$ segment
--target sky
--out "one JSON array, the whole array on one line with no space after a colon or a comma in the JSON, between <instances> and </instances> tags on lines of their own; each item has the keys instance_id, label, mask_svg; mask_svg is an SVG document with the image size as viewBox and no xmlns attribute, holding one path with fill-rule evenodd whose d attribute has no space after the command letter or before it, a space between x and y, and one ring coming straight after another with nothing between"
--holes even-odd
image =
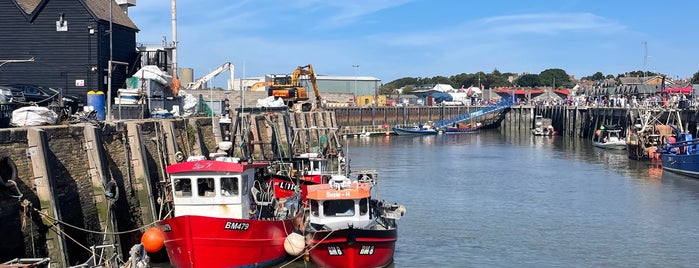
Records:
<instances>
[{"instance_id":1,"label":"sky","mask_svg":"<svg viewBox=\"0 0 699 268\"><path fill-rule=\"evenodd\" d=\"M176 3L177 19L178 67L193 68L196 79L228 61L234 64L236 77L259 77L268 74L290 73L298 66L312 64L316 75L358 76L373 76L385 83L404 77L429 77L493 71L537 74L546 69L559 68L578 78L599 72L615 75L636 70L644 70L665 74L673 78L688 78L699 70L699 53L696 12L699 8L699 0L673 0L654 2L619 0L615 1L597 0L488 0L349 0L181 0ZM160 44L163 40L172 41L171 0L138 0L136 6L129 9L129 15L138 27L137 43Z\"/></svg>"}]
</instances>

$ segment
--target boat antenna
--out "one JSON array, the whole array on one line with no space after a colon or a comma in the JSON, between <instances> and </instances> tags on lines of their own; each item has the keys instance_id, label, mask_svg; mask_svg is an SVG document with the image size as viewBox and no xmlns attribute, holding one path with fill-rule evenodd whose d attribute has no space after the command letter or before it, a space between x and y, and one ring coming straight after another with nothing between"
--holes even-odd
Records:
<instances>
[{"instance_id":1,"label":"boat antenna","mask_svg":"<svg viewBox=\"0 0 699 268\"><path fill-rule=\"evenodd\" d=\"M244 107L244 91L242 83L242 81L246 74L246 62L244 59L243 64L243 72L241 77L239 81L240 91L241 102L240 103L240 108L239 116L242 118L241 112L242 114Z\"/></svg>"}]
</instances>

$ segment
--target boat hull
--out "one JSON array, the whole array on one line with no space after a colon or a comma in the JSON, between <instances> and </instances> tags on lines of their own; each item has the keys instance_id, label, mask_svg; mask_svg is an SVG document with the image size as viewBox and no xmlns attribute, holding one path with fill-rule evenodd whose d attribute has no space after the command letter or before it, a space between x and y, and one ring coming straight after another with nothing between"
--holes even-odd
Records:
<instances>
[{"instance_id":1,"label":"boat hull","mask_svg":"<svg viewBox=\"0 0 699 268\"><path fill-rule=\"evenodd\" d=\"M445 128L445 134L461 134L478 133L480 128L462 128L452 127L449 127Z\"/></svg>"},{"instance_id":2,"label":"boat hull","mask_svg":"<svg viewBox=\"0 0 699 268\"><path fill-rule=\"evenodd\" d=\"M392 127L393 131L398 135L433 135L437 134L437 131L432 129L428 130L414 129L405 128L397 127Z\"/></svg>"},{"instance_id":3,"label":"boat hull","mask_svg":"<svg viewBox=\"0 0 699 268\"><path fill-rule=\"evenodd\" d=\"M625 142L593 142L593 146L604 149L611 150L626 150L627 148L627 146Z\"/></svg>"},{"instance_id":4,"label":"boat hull","mask_svg":"<svg viewBox=\"0 0 699 268\"><path fill-rule=\"evenodd\" d=\"M209 217L201 216L180 216L159 221L159 226L164 232L165 238L164 242L172 267L262 267L272 265L281 262L286 259L287 255L284 249L284 241L288 234L294 231L294 220L253 220Z\"/></svg>"},{"instance_id":5,"label":"boat hull","mask_svg":"<svg viewBox=\"0 0 699 268\"><path fill-rule=\"evenodd\" d=\"M662 166L663 169L671 172L679 174L696 178L699 178L699 154L680 154L664 153L661 154Z\"/></svg>"},{"instance_id":6,"label":"boat hull","mask_svg":"<svg viewBox=\"0 0 699 268\"><path fill-rule=\"evenodd\" d=\"M352 267L383 267L392 263L397 239L397 229L379 230L368 230L349 228L331 231L316 231L309 234L311 241L310 260L319 267L347 268Z\"/></svg>"}]
</instances>

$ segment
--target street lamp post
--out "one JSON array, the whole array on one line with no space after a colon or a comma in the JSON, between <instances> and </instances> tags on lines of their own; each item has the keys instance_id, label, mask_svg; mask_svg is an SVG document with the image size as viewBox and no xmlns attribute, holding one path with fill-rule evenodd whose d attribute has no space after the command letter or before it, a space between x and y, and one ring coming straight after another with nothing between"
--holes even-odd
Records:
<instances>
[{"instance_id":1,"label":"street lamp post","mask_svg":"<svg viewBox=\"0 0 699 268\"><path fill-rule=\"evenodd\" d=\"M352 65L353 68L355 68L354 83L354 102L356 106L357 104L357 99L356 101L357 95L357 78L359 65Z\"/></svg>"}]
</instances>

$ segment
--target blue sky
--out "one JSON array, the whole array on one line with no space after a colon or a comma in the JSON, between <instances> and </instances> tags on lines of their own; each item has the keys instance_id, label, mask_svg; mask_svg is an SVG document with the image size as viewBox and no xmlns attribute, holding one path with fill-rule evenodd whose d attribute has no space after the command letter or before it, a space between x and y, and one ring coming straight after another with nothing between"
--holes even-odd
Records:
<instances>
[{"instance_id":1,"label":"blue sky","mask_svg":"<svg viewBox=\"0 0 699 268\"><path fill-rule=\"evenodd\" d=\"M289 73L298 66L312 63L316 73L321 75L374 76L386 83L402 77L418 77L449 76L461 73L490 72L497 68L500 72L537 73L550 68L560 68L579 78L598 72L616 75L624 72L643 69L666 74L674 78L690 77L699 70L699 60L696 12L699 8L699 0L674 0L655 2L634 1L560 0L447 1L443 0L241 0L179 0L177 4L178 67L194 68L197 78L229 60L235 65L236 78L260 76L272 73ZM139 28L137 43L160 43L165 35L172 41L170 0L140 0L129 11L129 15Z\"/></svg>"}]
</instances>

